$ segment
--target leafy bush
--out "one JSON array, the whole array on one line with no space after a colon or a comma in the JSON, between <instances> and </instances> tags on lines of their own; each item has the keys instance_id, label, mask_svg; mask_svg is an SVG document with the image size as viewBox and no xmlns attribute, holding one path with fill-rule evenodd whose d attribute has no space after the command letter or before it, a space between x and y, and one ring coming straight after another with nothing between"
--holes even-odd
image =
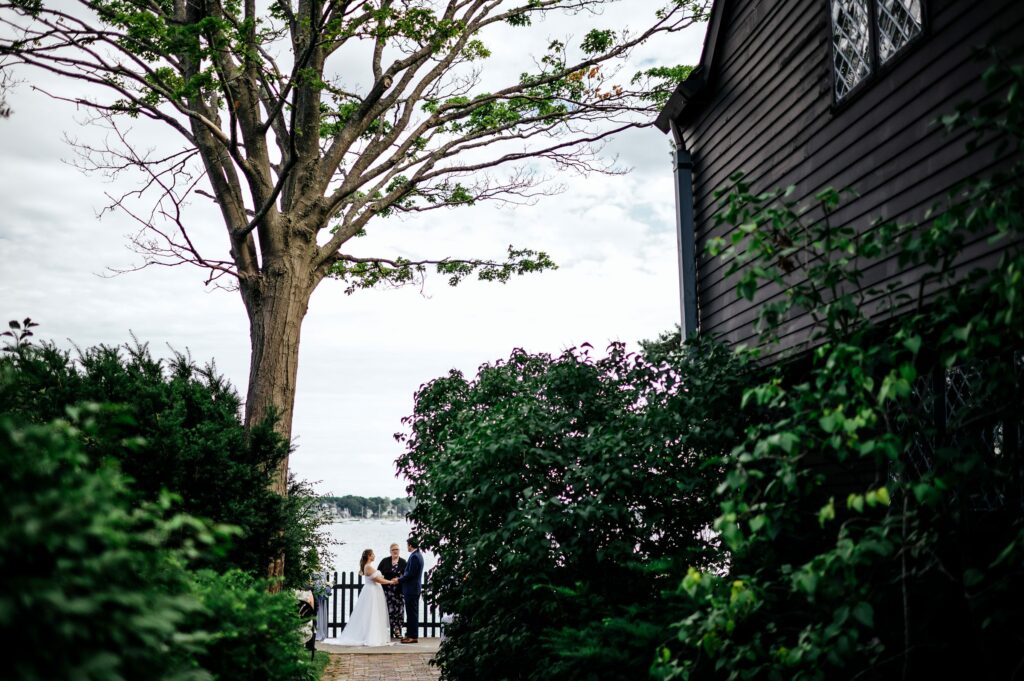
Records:
<instances>
[{"instance_id":1,"label":"leafy bush","mask_svg":"<svg viewBox=\"0 0 1024 681\"><path fill-rule=\"evenodd\" d=\"M270 594L267 583L234 569L221 576L210 570L191 572L196 565L230 565L228 539L241 533L236 527L211 523L177 511L184 502L168 492L156 492L154 501L146 501L121 470L121 463L154 451L147 441L129 435L138 426L123 407L83 402L67 409L71 422L60 420L47 424L26 424L23 417L0 411L0 449L3 465L0 477L0 635L8 645L2 678L33 679L304 679L316 677L303 646L295 600L290 593ZM0 405L10 405L26 394L26 369L43 367L31 346L23 345L0 365ZM304 523L288 536L319 532L306 486L293 482L294 495L280 505ZM103 443L120 448L117 457L103 457ZM154 372L150 387L160 388L162 374ZM38 399L52 398L57 391L39 390ZM206 432L216 432L214 421Z\"/></svg>"},{"instance_id":2,"label":"leafy bush","mask_svg":"<svg viewBox=\"0 0 1024 681\"><path fill-rule=\"evenodd\" d=\"M175 680L211 678L193 659L206 641L201 632L188 629L186 622L202 610L202 604L190 593L184 563L212 549L218 533L204 522L171 511L169 496L133 508L123 478L112 461L92 466L78 442L93 433L91 420L103 413L98 407L85 406L76 413L82 417L76 426L66 422L38 425L19 425L8 416L0 414L0 636L5 644L2 678L28 679Z\"/></svg>"},{"instance_id":3,"label":"leafy bush","mask_svg":"<svg viewBox=\"0 0 1024 681\"><path fill-rule=\"evenodd\" d=\"M10 369L10 383L0 395L0 409L40 424L63 417L67 408L87 401L115 405L95 415L95 429L82 443L92 462L113 456L131 481L131 489L139 501L155 501L166 489L181 497L180 508L187 513L242 528L227 554L203 557L208 567L221 571L236 567L262 576L273 557L284 553L287 583L301 586L318 564L328 538L317 528L325 523L310 487L292 479L287 500L270 491L271 474L289 448L267 422L247 432L240 419L240 399L233 387L210 366L200 367L180 353L165 363L152 358L147 346L138 343L118 348L101 346L78 352L75 358L52 344L33 345L22 342L0 360L0 366Z\"/></svg>"},{"instance_id":4,"label":"leafy bush","mask_svg":"<svg viewBox=\"0 0 1024 681\"><path fill-rule=\"evenodd\" d=\"M562 678L627 678L650 665L651 652L664 637L675 614L661 604L678 582L666 576L690 564L712 569L724 559L709 529L716 512L710 500L721 472L705 463L708 453L726 454L741 437L743 424L736 409L743 373L740 361L711 344L683 352L676 337L674 351L667 342L651 345L648 358L627 353L621 345L610 346L607 357L593 359L587 347L555 357L516 352L506 361L483 366L473 382L454 372L425 386L417 393L415 414L409 419L408 453L399 460L418 504L412 514L424 546L440 556L431 580L433 596L444 611L456 615L438 657L446 679L540 678L555 674ZM721 428L709 431L704 426L714 420Z\"/></svg>"},{"instance_id":5,"label":"leafy bush","mask_svg":"<svg viewBox=\"0 0 1024 681\"><path fill-rule=\"evenodd\" d=\"M330 557L329 547L336 542L330 534L329 525L331 520L322 504L322 497L315 492L310 482L298 479L289 473L288 494L283 503L283 514L285 519L285 527L279 538L285 559L284 582L289 588L310 589L312 575L324 572Z\"/></svg>"},{"instance_id":6,"label":"leafy bush","mask_svg":"<svg viewBox=\"0 0 1024 681\"><path fill-rule=\"evenodd\" d=\"M438 656L445 678L635 678L649 669L659 679L801 679L1014 678L1024 666L1024 428L1024 166L1021 159L1023 68L998 64L985 75L1004 95L945 118L949 125L968 125L1011 157L1002 174L966 186L954 203L921 225L883 224L867 231L833 223L842 194L826 189L814 211L787 202L788 191L753 194L740 178L724 193L720 219L736 227L732 241L711 244L738 276L737 294L753 299L767 281L783 285L784 300L759 306L765 344L795 311L809 312L816 325L802 354L763 370L703 338L675 351L664 337L636 358L614 346L604 360L574 350L558 358L516 352L508 361L482 367L474 382L454 373L420 389L400 465L418 502L413 515L427 547L441 555L434 580L438 603L457 617ZM998 265L968 273L955 269L965 244L986 239L1004 244ZM876 291L865 279L864 266L888 256L913 277L899 286Z\"/></svg>"},{"instance_id":7,"label":"leafy bush","mask_svg":"<svg viewBox=\"0 0 1024 681\"><path fill-rule=\"evenodd\" d=\"M190 622L191 628L213 632L200 654L195 658L203 668L212 672L215 678L242 681L261 681L272 679L295 681L316 678L316 670L302 644L309 633L308 621L301 625L296 613L295 598L289 593L269 593L267 582L234 569L222 575L206 570L196 574L192 588L195 596L205 607L194 613Z\"/></svg>"}]
</instances>

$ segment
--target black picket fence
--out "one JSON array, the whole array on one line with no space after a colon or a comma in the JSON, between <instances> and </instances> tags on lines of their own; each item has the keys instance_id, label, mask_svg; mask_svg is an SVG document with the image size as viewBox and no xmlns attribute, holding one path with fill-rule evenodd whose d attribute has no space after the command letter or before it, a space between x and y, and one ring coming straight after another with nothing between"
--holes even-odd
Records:
<instances>
[{"instance_id":1,"label":"black picket fence","mask_svg":"<svg viewBox=\"0 0 1024 681\"><path fill-rule=\"evenodd\" d=\"M343 573L334 572L331 582L333 588L328 603L328 634L330 638L337 637L344 629L353 609L359 594L363 587L362 578L353 572ZM420 611L420 632L422 636L439 637L443 626L441 619L443 615L434 605L427 603L421 596L419 605ZM423 586L426 593L428 583L425 576ZM403 634L405 630L405 624L403 619Z\"/></svg>"}]
</instances>

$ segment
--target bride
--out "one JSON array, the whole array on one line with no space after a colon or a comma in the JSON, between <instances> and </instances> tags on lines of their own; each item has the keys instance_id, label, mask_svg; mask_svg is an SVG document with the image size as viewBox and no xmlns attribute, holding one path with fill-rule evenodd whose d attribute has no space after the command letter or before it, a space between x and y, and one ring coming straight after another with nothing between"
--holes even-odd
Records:
<instances>
[{"instance_id":1,"label":"bride","mask_svg":"<svg viewBox=\"0 0 1024 681\"><path fill-rule=\"evenodd\" d=\"M365 549L360 560L360 572L363 577L363 587L353 609L349 620L340 636L336 638L322 641L327 644L351 646L377 646L390 645L389 618L385 595L381 585L394 583L394 580L386 580L380 571L374 568L375 555L372 549Z\"/></svg>"}]
</instances>

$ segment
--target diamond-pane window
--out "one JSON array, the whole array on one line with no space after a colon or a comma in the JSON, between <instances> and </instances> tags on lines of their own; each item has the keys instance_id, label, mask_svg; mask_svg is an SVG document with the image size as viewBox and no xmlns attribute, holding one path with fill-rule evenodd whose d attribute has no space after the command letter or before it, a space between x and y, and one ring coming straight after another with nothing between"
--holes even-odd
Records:
<instances>
[{"instance_id":1,"label":"diamond-pane window","mask_svg":"<svg viewBox=\"0 0 1024 681\"><path fill-rule=\"evenodd\" d=\"M921 32L923 23L920 0L876 0L876 17L879 43L878 48L881 63L885 63L902 48Z\"/></svg>"},{"instance_id":2,"label":"diamond-pane window","mask_svg":"<svg viewBox=\"0 0 1024 681\"><path fill-rule=\"evenodd\" d=\"M835 94L837 99L841 99L870 73L870 25L868 0L832 0L833 51L835 76Z\"/></svg>"},{"instance_id":3,"label":"diamond-pane window","mask_svg":"<svg viewBox=\"0 0 1024 681\"><path fill-rule=\"evenodd\" d=\"M844 99L864 81L873 78L875 73L921 34L923 29L923 0L829 0L831 18L834 82L834 93L836 101Z\"/></svg>"}]
</instances>

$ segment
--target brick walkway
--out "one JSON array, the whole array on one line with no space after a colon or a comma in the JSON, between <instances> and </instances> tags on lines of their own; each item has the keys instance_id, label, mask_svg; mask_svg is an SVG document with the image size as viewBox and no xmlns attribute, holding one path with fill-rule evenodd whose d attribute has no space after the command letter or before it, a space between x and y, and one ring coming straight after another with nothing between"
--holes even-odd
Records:
<instances>
[{"instance_id":1,"label":"brick walkway","mask_svg":"<svg viewBox=\"0 0 1024 681\"><path fill-rule=\"evenodd\" d=\"M329 663L322 677L323 681L393 681L397 679L408 681L427 681L439 679L439 669L428 664L433 654L412 653L388 655L362 654L331 654Z\"/></svg>"},{"instance_id":2,"label":"brick walkway","mask_svg":"<svg viewBox=\"0 0 1024 681\"><path fill-rule=\"evenodd\" d=\"M322 676L322 681L396 681L433 681L440 678L439 668L428 664L438 649L438 639L421 638L419 644L407 645L396 645L378 648L348 647L318 644L318 648L330 654L330 660Z\"/></svg>"}]
</instances>

